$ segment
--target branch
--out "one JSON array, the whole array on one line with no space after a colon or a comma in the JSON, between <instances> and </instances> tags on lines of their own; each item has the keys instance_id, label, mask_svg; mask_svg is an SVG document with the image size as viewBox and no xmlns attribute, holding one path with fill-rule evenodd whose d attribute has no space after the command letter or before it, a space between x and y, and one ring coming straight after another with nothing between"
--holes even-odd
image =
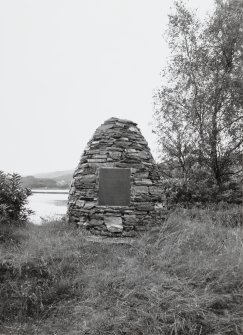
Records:
<instances>
[{"instance_id":1,"label":"branch","mask_svg":"<svg viewBox=\"0 0 243 335\"><path fill-rule=\"evenodd\" d=\"M240 170L235 172L231 172L221 173L221 175L233 175L243 172L243 169Z\"/></svg>"},{"instance_id":2,"label":"branch","mask_svg":"<svg viewBox=\"0 0 243 335\"><path fill-rule=\"evenodd\" d=\"M229 150L228 150L226 154L228 155L238 148L239 147L240 147L242 143L243 145L243 139L237 143L234 147Z\"/></svg>"},{"instance_id":3,"label":"branch","mask_svg":"<svg viewBox=\"0 0 243 335\"><path fill-rule=\"evenodd\" d=\"M240 120L241 119L243 119L243 115L240 116L234 120L232 121L224 127L223 127L218 130L219 132L225 129L226 128L227 128L233 124L234 123Z\"/></svg>"}]
</instances>

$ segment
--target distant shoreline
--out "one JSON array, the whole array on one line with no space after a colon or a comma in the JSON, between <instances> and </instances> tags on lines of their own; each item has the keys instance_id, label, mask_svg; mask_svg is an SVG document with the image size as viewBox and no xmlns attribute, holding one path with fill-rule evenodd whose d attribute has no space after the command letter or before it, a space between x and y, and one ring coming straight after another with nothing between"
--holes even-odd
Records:
<instances>
[{"instance_id":1,"label":"distant shoreline","mask_svg":"<svg viewBox=\"0 0 243 335\"><path fill-rule=\"evenodd\" d=\"M39 194L37 193L42 194L68 194L69 192L69 190L54 190L48 189L50 190L42 189L34 189L36 190L31 190L33 194Z\"/></svg>"}]
</instances>

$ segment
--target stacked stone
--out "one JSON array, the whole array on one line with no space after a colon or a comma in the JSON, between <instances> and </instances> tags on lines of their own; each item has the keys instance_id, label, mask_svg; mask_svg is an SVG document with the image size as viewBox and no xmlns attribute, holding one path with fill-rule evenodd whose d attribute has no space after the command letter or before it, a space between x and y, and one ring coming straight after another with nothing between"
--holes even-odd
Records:
<instances>
[{"instance_id":1,"label":"stacked stone","mask_svg":"<svg viewBox=\"0 0 243 335\"><path fill-rule=\"evenodd\" d=\"M93 234L107 236L117 236L130 237L135 236L137 231L143 231L156 224L166 217L167 213L166 203L160 185L160 177L147 143L137 126L137 124L131 121L114 118L110 118L99 127L85 149L78 166L74 173L73 179L69 193L68 208L68 213L69 221L89 230ZM130 183L131 187L130 206L101 206L98 202L99 180L99 168L130 168L131 174Z\"/></svg>"}]
</instances>

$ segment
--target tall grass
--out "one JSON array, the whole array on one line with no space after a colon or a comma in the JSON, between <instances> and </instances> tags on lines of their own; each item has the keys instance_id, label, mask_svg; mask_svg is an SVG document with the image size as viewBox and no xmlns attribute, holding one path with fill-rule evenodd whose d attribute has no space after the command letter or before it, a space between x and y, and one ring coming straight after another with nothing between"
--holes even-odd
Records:
<instances>
[{"instance_id":1,"label":"tall grass","mask_svg":"<svg viewBox=\"0 0 243 335\"><path fill-rule=\"evenodd\" d=\"M54 334L117 335L128 334L148 335L171 334L177 335L192 334L242 334L241 324L242 316L242 246L239 207L214 210L209 208L203 210L195 209L187 210L177 209L159 229L149 232L134 240L126 240L122 243L91 241L79 230L69 227L64 222L54 222L40 227L31 225L20 233L21 244L1 245L0 272L0 315L3 334Z\"/></svg>"}]
</instances>

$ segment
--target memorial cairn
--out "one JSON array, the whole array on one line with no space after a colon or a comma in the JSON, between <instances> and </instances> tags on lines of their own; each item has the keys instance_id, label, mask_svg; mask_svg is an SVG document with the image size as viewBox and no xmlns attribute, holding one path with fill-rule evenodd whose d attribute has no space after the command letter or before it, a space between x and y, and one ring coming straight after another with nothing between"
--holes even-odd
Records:
<instances>
[{"instance_id":1,"label":"memorial cairn","mask_svg":"<svg viewBox=\"0 0 243 335\"><path fill-rule=\"evenodd\" d=\"M123 120L116 118L110 118L96 130L93 137L89 142L85 149L78 166L74 173L69 195L68 206L68 216L69 222L74 223L83 228L89 230L92 234L104 236L131 237L135 236L137 232L146 230L161 223L167 214L167 210L165 198L161 189L161 183L159 174L147 143L135 123L127 120Z\"/></svg>"}]
</instances>

